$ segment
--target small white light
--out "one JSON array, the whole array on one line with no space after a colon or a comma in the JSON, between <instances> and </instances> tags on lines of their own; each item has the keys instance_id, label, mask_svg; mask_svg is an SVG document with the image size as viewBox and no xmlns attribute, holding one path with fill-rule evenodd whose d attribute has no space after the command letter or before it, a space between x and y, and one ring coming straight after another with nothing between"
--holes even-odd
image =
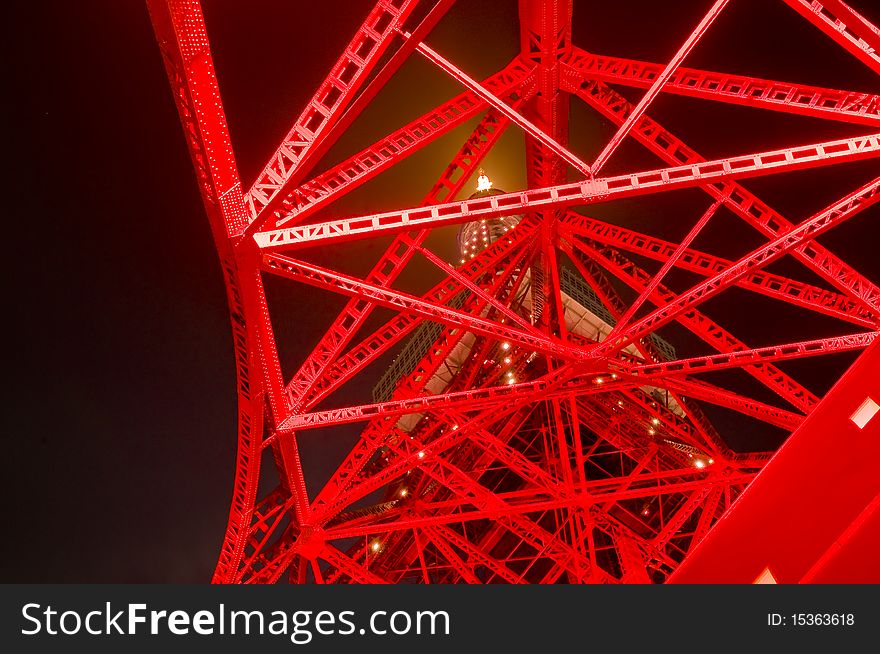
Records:
<instances>
[{"instance_id":1,"label":"small white light","mask_svg":"<svg viewBox=\"0 0 880 654\"><path fill-rule=\"evenodd\" d=\"M509 350L510 346L510 344L506 342L505 342L501 344L501 348L506 351Z\"/></svg>"},{"instance_id":2,"label":"small white light","mask_svg":"<svg viewBox=\"0 0 880 654\"><path fill-rule=\"evenodd\" d=\"M505 357L504 359L504 363L507 365L509 365L511 362L511 358L509 357Z\"/></svg>"},{"instance_id":3,"label":"small white light","mask_svg":"<svg viewBox=\"0 0 880 654\"><path fill-rule=\"evenodd\" d=\"M694 463L695 467L699 469L703 469L706 465L706 463L701 459L696 459Z\"/></svg>"},{"instance_id":4,"label":"small white light","mask_svg":"<svg viewBox=\"0 0 880 654\"><path fill-rule=\"evenodd\" d=\"M401 498L405 498L407 496L408 492L406 488L402 488L399 494Z\"/></svg>"},{"instance_id":5,"label":"small white light","mask_svg":"<svg viewBox=\"0 0 880 654\"><path fill-rule=\"evenodd\" d=\"M859 429L863 429L868 423L880 410L880 406L871 397L867 397L850 417L850 419Z\"/></svg>"},{"instance_id":6,"label":"small white light","mask_svg":"<svg viewBox=\"0 0 880 654\"><path fill-rule=\"evenodd\" d=\"M765 568L763 572L759 576L753 583L762 585L769 584L777 584L777 581L769 569L770 568Z\"/></svg>"},{"instance_id":7,"label":"small white light","mask_svg":"<svg viewBox=\"0 0 880 654\"><path fill-rule=\"evenodd\" d=\"M371 550L374 552L378 552L381 548L381 544L378 540L374 540L371 544Z\"/></svg>"},{"instance_id":8,"label":"small white light","mask_svg":"<svg viewBox=\"0 0 880 654\"><path fill-rule=\"evenodd\" d=\"M655 430L653 428L649 428L647 431L647 432L649 435L653 435L655 434Z\"/></svg>"},{"instance_id":9,"label":"small white light","mask_svg":"<svg viewBox=\"0 0 880 654\"><path fill-rule=\"evenodd\" d=\"M425 457L425 452L423 451L419 451L417 456L421 459Z\"/></svg>"},{"instance_id":10,"label":"small white light","mask_svg":"<svg viewBox=\"0 0 880 654\"><path fill-rule=\"evenodd\" d=\"M652 419L652 424L657 425L659 425L660 421L659 419L655 417L655 418Z\"/></svg>"},{"instance_id":11,"label":"small white light","mask_svg":"<svg viewBox=\"0 0 880 654\"><path fill-rule=\"evenodd\" d=\"M512 384L516 383L516 381L514 378L510 378L507 380L507 384L511 385Z\"/></svg>"}]
</instances>

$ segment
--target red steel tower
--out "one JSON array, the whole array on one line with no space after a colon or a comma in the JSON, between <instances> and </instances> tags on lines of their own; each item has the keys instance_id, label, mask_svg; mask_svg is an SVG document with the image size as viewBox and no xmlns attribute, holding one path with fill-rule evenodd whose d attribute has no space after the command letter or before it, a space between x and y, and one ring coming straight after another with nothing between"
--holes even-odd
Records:
<instances>
[{"instance_id":1,"label":"red steel tower","mask_svg":"<svg viewBox=\"0 0 880 654\"><path fill-rule=\"evenodd\" d=\"M693 19L692 31L670 62L652 63L593 54L571 41L572 0L519 0L520 52L504 69L478 82L430 46L427 38L454 0L382 0L376 4L252 185L242 187L224 113L199 0L147 0L223 268L232 322L238 390L238 448L232 504L214 582L271 583L285 576L295 583L456 583L663 582L697 546L773 453L734 451L710 414L714 406L791 433L815 410L821 399L780 367L782 361L864 349L877 337L880 320L880 288L814 239L880 200L880 177L846 190L813 216L783 216L740 184L740 179L852 162L880 155L880 96L687 68L683 62L729 3L719 0ZM660 92L849 124L863 135L707 160L649 116ZM317 163L409 57L423 57L461 85L462 93L338 164L316 173ZM476 126L419 206L352 217L335 215L332 203L436 139L475 119ZM348 301L291 377L283 377L263 284L266 274L344 295ZM713 319L703 303L719 306L730 293L756 294L794 311L825 316L826 337L793 343L747 344ZM687 188L706 192L702 213L678 218L689 231L677 243L590 216L591 206ZM880 30L841 0L783 0L861 63L880 75ZM307 484L300 448L316 429L356 424L360 433L323 485ZM480 164L507 128L524 133L527 188L511 192L490 189ZM311 262L307 252L365 239L391 241L364 278ZM742 221L761 236L760 244L733 261L697 249L692 245L710 221ZM613 135L589 161L569 147L570 103L583 103L613 125ZM391 352L398 355L367 404L340 407L333 394ZM624 141L640 144L656 157L656 167L608 175L604 167ZM407 291L398 278L415 260L430 263L443 278L426 292ZM427 247L432 229L459 226L460 257L449 262ZM679 357L668 330L673 326L704 345L707 355ZM783 257L811 270L810 283L766 269ZM725 386L716 372L738 370L760 393ZM615 88L633 87L632 103ZM691 285L670 281L684 270Z\"/></svg>"}]
</instances>

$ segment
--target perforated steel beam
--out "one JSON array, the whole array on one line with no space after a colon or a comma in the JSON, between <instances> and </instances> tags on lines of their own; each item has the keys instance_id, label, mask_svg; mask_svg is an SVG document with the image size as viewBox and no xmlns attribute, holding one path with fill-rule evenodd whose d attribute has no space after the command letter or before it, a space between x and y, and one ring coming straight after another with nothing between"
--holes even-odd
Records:
<instances>
[{"instance_id":1,"label":"perforated steel beam","mask_svg":"<svg viewBox=\"0 0 880 654\"><path fill-rule=\"evenodd\" d=\"M862 305L845 296L825 289L761 270L750 274L737 281L737 286L775 299L867 327L880 325L880 314L873 314ZM576 236L586 238L598 243L663 262L668 260L676 250L676 244L626 228L568 211L560 226L560 232L569 237ZM730 267L733 262L695 249L687 248L675 263L676 267L705 276L716 274Z\"/></svg>"},{"instance_id":2,"label":"perforated steel beam","mask_svg":"<svg viewBox=\"0 0 880 654\"><path fill-rule=\"evenodd\" d=\"M663 92L757 108L876 127L880 125L880 95L864 92L832 89L683 67L673 73L662 88ZM591 80L639 88L648 88L663 70L661 65L637 60L592 54L577 48L565 62L566 73L574 79Z\"/></svg>"},{"instance_id":3,"label":"perforated steel beam","mask_svg":"<svg viewBox=\"0 0 880 654\"><path fill-rule=\"evenodd\" d=\"M747 398L718 386L693 379L670 378L653 379L652 383L679 393L684 396L704 401L737 411L789 431L793 431L803 420L803 416L753 399Z\"/></svg>"},{"instance_id":4,"label":"perforated steel beam","mask_svg":"<svg viewBox=\"0 0 880 654\"><path fill-rule=\"evenodd\" d=\"M411 332L419 323L419 317L404 313L386 323L325 368L322 374L315 382L313 390L306 398L302 406L310 407L334 391ZM529 240L528 234L519 234L523 242L499 241L487 251L469 261L459 272L476 279L494 266L515 271L526 257ZM423 297L435 303L449 303L463 291L462 286L447 278ZM505 278L501 277L487 286L487 290L498 293ZM520 225L519 230L527 229L526 225Z\"/></svg>"},{"instance_id":5,"label":"perforated steel beam","mask_svg":"<svg viewBox=\"0 0 880 654\"><path fill-rule=\"evenodd\" d=\"M667 67L587 54L572 44L572 0L519 0L521 53L506 69L479 83L423 41L453 1L380 1L246 198L241 191L197 0L149 0L166 14L156 24L226 276L239 372L239 456L230 518L215 581L275 584L286 572L293 583L464 582L557 583L660 581L712 537L712 526L771 455L767 452L733 453L700 407L706 401L785 430L796 429L821 401L773 363L863 348L880 334L880 288L816 242L816 237L877 202L879 178L798 226L758 200L735 180L880 157L877 96L681 68L680 63L727 0L718 0ZM872 126L876 134L706 161L645 114L653 99L663 92ZM469 90L316 177L310 171L409 55L426 57ZM749 347L695 307L737 286L871 330L761 348ZM331 203L483 111L486 115L419 207L352 218L332 214ZM285 388L261 280L267 271L352 298ZM690 188L703 188L715 201L703 217L675 216L687 237L674 243L578 216L563 209ZM646 145L667 167L569 183L569 173L585 173L580 156L568 149L569 93L584 99L618 128L600 156L597 169L627 137ZM526 191L455 198L509 122L524 129ZM360 421L366 424L325 484L307 493L296 438L322 438L314 429ZM760 231L768 241L734 262L692 249L689 244L722 205ZM433 228L517 215L519 224L454 266L427 238ZM338 242L395 236L365 279L275 252L320 245L331 262ZM397 348L416 326L424 326L380 383L373 403L333 408L331 393ZM749 373L797 409L787 410L701 380L703 373L735 369ZM829 0L840 42L852 39L869 62L878 30L840 0ZM684 359L654 345L670 321L676 321L720 353ZM793 255L841 293L761 270L783 255ZM427 292L412 292L402 271L417 254L445 278ZM663 284L672 268L699 274L704 280L681 294ZM650 275L612 248L658 260L661 273ZM647 89L641 103L631 105L605 82ZM614 275L639 298L627 307L606 275ZM263 477L259 460L273 454L281 483ZM369 321L376 306L394 312L378 329ZM658 307L639 319L642 301ZM260 484L275 489L257 500ZM584 277L577 280L564 255Z\"/></svg>"},{"instance_id":6,"label":"perforated steel beam","mask_svg":"<svg viewBox=\"0 0 880 654\"><path fill-rule=\"evenodd\" d=\"M840 258L816 242L811 242L793 250L792 255L833 285L873 312L880 312L880 288ZM724 199L725 206L762 233L770 237L776 237L794 227L792 222L762 201L736 181L728 181L721 183L709 183L701 187L715 199ZM698 164L706 160L677 137L646 115L631 136L669 164ZM566 89L575 94L615 123L621 123L634 106L603 82L586 81L566 76L563 80Z\"/></svg>"},{"instance_id":7,"label":"perforated steel beam","mask_svg":"<svg viewBox=\"0 0 880 654\"><path fill-rule=\"evenodd\" d=\"M265 250L300 247L374 237L419 228L431 228L462 223L478 218L511 215L537 210L600 202L706 184L710 182L772 174L880 156L880 133L863 137L837 140L687 165L565 184L553 187L503 194L422 208L416 208L255 233L254 238L260 248Z\"/></svg>"},{"instance_id":8,"label":"perforated steel beam","mask_svg":"<svg viewBox=\"0 0 880 654\"><path fill-rule=\"evenodd\" d=\"M326 334L302 364L286 388L293 407L300 407L323 378L328 366L340 356L343 349L371 313L373 305L363 300L354 299L349 301L334 323L329 327ZM490 110L482 120L427 195L422 204L429 205L455 196L478 166L485 154L504 132L508 122ZM382 286L389 286L412 258L417 247L427 238L428 232L423 231L413 236L402 234L398 235L367 276L366 281ZM480 265L480 261L472 261L467 272L471 272Z\"/></svg>"},{"instance_id":9,"label":"perforated steel beam","mask_svg":"<svg viewBox=\"0 0 880 654\"><path fill-rule=\"evenodd\" d=\"M623 382L597 386L575 380L556 390L548 392L551 385L546 379L536 381L485 387L472 390L450 392L371 404L352 406L309 413L294 414L278 426L279 432L319 428L369 420L375 417L385 417L430 411L443 411L456 408L483 409L489 406L502 405L512 400L537 401L566 396L574 392L583 395L613 391L631 385ZM636 369L633 374L639 374L642 369Z\"/></svg>"},{"instance_id":10,"label":"perforated steel beam","mask_svg":"<svg viewBox=\"0 0 880 654\"><path fill-rule=\"evenodd\" d=\"M729 0L716 0L708 12L688 37L670 61L652 82L648 89L632 111L620 125L615 133L590 166L590 175L597 175L605 164L629 133L632 128L642 117L668 80L672 76L688 54L699 41L727 4Z\"/></svg>"},{"instance_id":11,"label":"perforated steel beam","mask_svg":"<svg viewBox=\"0 0 880 654\"><path fill-rule=\"evenodd\" d=\"M268 254L263 257L263 269L275 274L337 292L369 300L382 306L386 306L489 337L504 340L556 356L578 360L585 359L584 350L549 337L460 311L422 299L416 296L371 284L359 279L281 255Z\"/></svg>"},{"instance_id":12,"label":"perforated steel beam","mask_svg":"<svg viewBox=\"0 0 880 654\"><path fill-rule=\"evenodd\" d=\"M799 245L805 240L813 238L852 217L880 200L880 178L876 178L810 218L794 229L743 257L729 267L680 295L669 305L657 309L625 330L613 347L619 347L628 341L642 337L673 319L677 314L695 306L730 286L753 270L763 267ZM603 350L608 346L600 346Z\"/></svg>"},{"instance_id":13,"label":"perforated steel beam","mask_svg":"<svg viewBox=\"0 0 880 654\"><path fill-rule=\"evenodd\" d=\"M433 49L421 42L417 47L417 51L430 61L481 98L497 111L514 123L530 136L585 175L589 173L589 166L543 130L511 107L500 98L461 70ZM404 36L409 37L405 32Z\"/></svg>"},{"instance_id":14,"label":"perforated steel beam","mask_svg":"<svg viewBox=\"0 0 880 654\"><path fill-rule=\"evenodd\" d=\"M736 352L684 359L668 362L646 364L633 366L627 370L625 374L646 378L715 371L733 367L739 367L764 362L786 360L863 349L872 343L880 334L877 330L835 337L805 341Z\"/></svg>"},{"instance_id":15,"label":"perforated steel beam","mask_svg":"<svg viewBox=\"0 0 880 654\"><path fill-rule=\"evenodd\" d=\"M580 256L589 257L616 277L638 292L645 288L650 280L650 276L618 253L585 243L577 243L577 251L563 243L563 247L577 266L582 267ZM782 371L771 364L763 363L755 366L746 366L744 370L802 412L807 413L820 401L815 395ZM719 352L733 352L751 349L727 330L704 314L695 309L676 315L676 320L695 335ZM676 298L676 294L660 285L650 299L657 306L663 306Z\"/></svg>"},{"instance_id":16,"label":"perforated steel beam","mask_svg":"<svg viewBox=\"0 0 880 654\"><path fill-rule=\"evenodd\" d=\"M768 568L778 583L866 583L880 581L875 546L846 552L846 533L853 528L858 529L865 510L880 497L880 479L876 473L876 463L880 454L880 413L860 427L851 416L868 397L880 400L880 343L875 342L843 375L816 410L785 443L742 495L717 527L711 531L670 579L671 583L753 583ZM828 576L815 574L830 562L827 553L841 553L838 565L823 570ZM744 537L752 544L748 549L742 547Z\"/></svg>"},{"instance_id":17,"label":"perforated steel beam","mask_svg":"<svg viewBox=\"0 0 880 654\"><path fill-rule=\"evenodd\" d=\"M380 1L373 8L327 76L255 181L245 198L251 221L263 212L270 214L279 207L286 187L304 172L304 164L329 130L341 116L342 112L365 82L396 35L396 30L418 5L419 0L403 0L399 2Z\"/></svg>"},{"instance_id":18,"label":"perforated steel beam","mask_svg":"<svg viewBox=\"0 0 880 654\"><path fill-rule=\"evenodd\" d=\"M858 59L880 76L880 35L875 27L862 16L840 0L782 0L789 6L827 35L845 50Z\"/></svg>"},{"instance_id":19,"label":"perforated steel beam","mask_svg":"<svg viewBox=\"0 0 880 654\"><path fill-rule=\"evenodd\" d=\"M278 225L293 225L303 222L311 215L374 177L487 109L487 103L471 91L466 91L416 119L356 154L289 192L283 199L283 212L277 221ZM509 66L483 82L483 86L516 106L531 95L530 69L515 59Z\"/></svg>"}]
</instances>

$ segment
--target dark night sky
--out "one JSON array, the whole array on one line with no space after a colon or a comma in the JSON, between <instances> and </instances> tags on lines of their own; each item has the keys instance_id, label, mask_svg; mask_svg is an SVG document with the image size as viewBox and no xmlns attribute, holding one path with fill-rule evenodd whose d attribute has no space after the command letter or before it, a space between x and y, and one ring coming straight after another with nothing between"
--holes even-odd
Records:
<instances>
[{"instance_id":1,"label":"dark night sky","mask_svg":"<svg viewBox=\"0 0 880 654\"><path fill-rule=\"evenodd\" d=\"M85 0L78 2L20 2L6 17L8 134L13 145L9 162L13 208L5 214L6 314L13 336L7 343L4 540L0 582L200 582L209 580L227 517L235 443L234 370L222 280L171 95L144 4L136 0ZM318 3L204 0L218 75L246 187L327 71L372 3L360 0L326 0ZM879 93L878 78L778 1L734 0L685 65ZM661 96L651 114L707 156L722 156L865 133L866 128ZM668 61L710 2L668 3L647 0L595 3L575 0L575 43L598 53ZM502 67L517 53L516 2L461 0L428 41L478 79ZM375 104L318 166L326 167L458 92L457 86L419 60L408 63ZM745 185L787 216L799 221L878 173L877 161L749 181ZM418 202L468 131L464 127L321 214L348 215ZM771 316L763 301L744 296L706 306L710 314L756 345L855 331L843 324ZM328 295L268 284L285 369L295 366L340 301ZM709 203L699 191L683 191L658 200L642 199L591 208L592 215L670 238L680 238ZM877 211L870 211L821 239L865 274L879 280ZM760 244L761 238L726 214L695 245L733 258ZM498 185L512 191L523 186L522 137L512 129L485 164ZM590 161L614 130L585 107L573 106L572 149ZM844 356L785 367L819 393L852 359ZM627 144L607 166L608 173L659 166L656 160ZM342 267L364 273L379 249L361 246ZM452 231L446 229L431 241L439 253L451 255ZM339 404L366 398L371 383L363 382L338 399ZM870 0L852 3L876 22L880 13ZM321 458L320 443L310 442L303 456ZM317 252L315 261L335 262L327 252ZM780 268L810 281L801 268ZM683 336L679 351L695 347Z\"/></svg>"}]
</instances>

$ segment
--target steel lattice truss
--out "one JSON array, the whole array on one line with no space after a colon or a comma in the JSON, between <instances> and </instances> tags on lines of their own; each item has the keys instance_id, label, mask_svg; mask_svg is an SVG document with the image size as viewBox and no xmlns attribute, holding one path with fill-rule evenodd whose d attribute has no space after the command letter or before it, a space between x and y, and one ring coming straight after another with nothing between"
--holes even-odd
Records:
<instances>
[{"instance_id":1,"label":"steel lattice truss","mask_svg":"<svg viewBox=\"0 0 880 654\"><path fill-rule=\"evenodd\" d=\"M148 0L225 275L232 320L238 380L238 454L229 522L214 578L215 582L335 582L518 583L662 581L693 549L770 456L770 452L734 453L700 408L703 401L793 431L821 400L776 365L780 361L864 348L880 333L880 288L813 239L880 200L880 176L810 216L784 217L745 189L738 180L880 156L880 99L877 95L697 70L680 65L728 2L716 1L669 63L657 64L592 54L571 44L571 0L520 0L522 54L501 71L479 82L471 78L424 41L453 1L385 0L378 2L248 191L240 183L198 0ZM862 126L864 135L708 161L650 117L651 102L661 92ZM315 174L315 165L409 56L422 56L461 84L461 94L330 169ZM436 139L477 117L479 124L417 208L319 221L317 212ZM349 301L291 379L283 378L262 282L266 273L342 294ZM767 347L749 346L703 312L702 303L734 288L832 318L840 327L827 338ZM589 217L590 204L690 187L707 192L706 213L681 219L695 226L679 244ZM784 1L862 63L880 74L880 31L840 0ZM410 341L426 325L434 326L416 364L395 380L390 396L370 404L327 409L323 402L378 358ZM457 199L485 156L508 127L525 133L527 190ZM323 487L306 488L298 439L315 437L311 429L358 422L361 436ZM516 227L451 265L426 248L426 237L437 227L517 215ZM309 263L297 254L304 248L393 235L392 244L364 279ZM738 260L728 260L690 246L703 227L722 209L759 231L765 242ZM568 98L582 101L619 128L592 163L568 150ZM571 294L563 291L563 263L600 306L607 329L587 333L572 321ZM657 156L657 168L607 176L601 169L626 138ZM658 348L659 331L672 322L689 331L715 354L672 359ZM707 381L702 374L732 368L743 370L780 400L771 404ZM445 278L426 293L414 294L394 286L399 274L416 258L426 258ZM767 265L783 257L795 258L826 283L821 287L765 271ZM262 456L271 450L281 483L267 495L259 495ZM692 288L673 291L664 280L673 268L699 276ZM362 328L377 306L394 311L391 320L365 336ZM645 89L635 106L608 84ZM650 273L635 262L647 258L662 266ZM636 299L624 300L619 289L630 288Z\"/></svg>"}]
</instances>

